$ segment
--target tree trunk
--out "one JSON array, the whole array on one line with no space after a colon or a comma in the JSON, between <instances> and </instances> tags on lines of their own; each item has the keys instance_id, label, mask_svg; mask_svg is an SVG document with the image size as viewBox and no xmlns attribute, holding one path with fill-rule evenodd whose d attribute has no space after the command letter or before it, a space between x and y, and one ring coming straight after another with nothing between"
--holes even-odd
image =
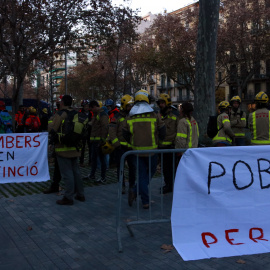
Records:
<instances>
[{"instance_id":1,"label":"tree trunk","mask_svg":"<svg viewBox=\"0 0 270 270\"><path fill-rule=\"evenodd\" d=\"M195 77L194 108L195 117L199 125L200 131L200 142L204 143L207 142L206 133L208 119L209 115L214 115L216 110L215 101L215 76L216 54L217 35L219 15L220 0L200 0L199 3L200 7L198 32L197 43L196 66Z\"/></svg>"}]
</instances>

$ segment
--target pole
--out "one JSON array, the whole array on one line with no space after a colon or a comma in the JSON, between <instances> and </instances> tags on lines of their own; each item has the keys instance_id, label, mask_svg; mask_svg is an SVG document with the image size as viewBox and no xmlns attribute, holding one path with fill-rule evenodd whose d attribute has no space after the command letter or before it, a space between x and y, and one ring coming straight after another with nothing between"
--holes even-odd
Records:
<instances>
[{"instance_id":1,"label":"pole","mask_svg":"<svg viewBox=\"0 0 270 270\"><path fill-rule=\"evenodd\" d=\"M65 95L67 95L67 47L65 42Z\"/></svg>"}]
</instances>

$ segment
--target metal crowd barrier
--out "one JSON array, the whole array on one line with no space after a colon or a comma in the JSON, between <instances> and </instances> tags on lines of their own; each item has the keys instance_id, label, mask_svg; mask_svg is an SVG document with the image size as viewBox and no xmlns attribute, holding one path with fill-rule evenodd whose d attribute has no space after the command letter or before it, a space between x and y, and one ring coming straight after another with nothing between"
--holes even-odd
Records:
<instances>
[{"instance_id":1,"label":"metal crowd barrier","mask_svg":"<svg viewBox=\"0 0 270 270\"><path fill-rule=\"evenodd\" d=\"M123 154L121 158L120 165L119 183L118 194L118 199L117 212L116 223L119 252L123 251L121 236L121 227L122 205L122 187L124 174L125 160L128 155L134 155L134 160L136 163L136 175L137 193L136 208L137 216L136 220L132 221L127 221L126 224L128 230L131 236L134 236L133 232L130 226L135 225L147 224L160 223L170 222L170 217L165 219L164 214L164 209L163 192L160 192L160 218L156 219L152 219L152 211L151 200L152 196L151 179L151 166L152 154L158 154L160 157L161 171L160 188L162 188L164 184L163 167L163 162L164 154L171 153L173 154L173 179L175 179L175 166L176 160L175 153L182 153L186 151L186 149L159 149L157 150L149 150L129 151ZM149 193L149 210L140 210L139 182L138 180L139 174L139 155L141 154L148 155L149 161L149 187L148 185ZM140 211L149 211L149 218L145 219L140 216Z\"/></svg>"}]
</instances>

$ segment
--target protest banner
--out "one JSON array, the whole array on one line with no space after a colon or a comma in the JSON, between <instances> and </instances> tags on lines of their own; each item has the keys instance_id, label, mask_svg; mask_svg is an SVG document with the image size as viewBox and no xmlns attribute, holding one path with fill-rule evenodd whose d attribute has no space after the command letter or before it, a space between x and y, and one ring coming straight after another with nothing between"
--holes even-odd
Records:
<instances>
[{"instance_id":1,"label":"protest banner","mask_svg":"<svg viewBox=\"0 0 270 270\"><path fill-rule=\"evenodd\" d=\"M172 212L171 216L173 239L174 246L184 260L194 260L215 257L226 257L270 252L270 153L270 146L224 147L199 148L187 150L180 161L177 171L175 181Z\"/></svg>"},{"instance_id":2,"label":"protest banner","mask_svg":"<svg viewBox=\"0 0 270 270\"><path fill-rule=\"evenodd\" d=\"M42 133L22 133L4 134L0 134L0 183L27 182L37 182L46 181L50 179L49 171L48 166L48 135L47 131Z\"/></svg>"}]
</instances>

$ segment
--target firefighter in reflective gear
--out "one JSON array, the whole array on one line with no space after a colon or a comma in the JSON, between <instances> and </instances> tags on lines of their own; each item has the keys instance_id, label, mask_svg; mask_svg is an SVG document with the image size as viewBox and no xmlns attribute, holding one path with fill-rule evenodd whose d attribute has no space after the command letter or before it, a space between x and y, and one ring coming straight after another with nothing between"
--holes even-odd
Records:
<instances>
[{"instance_id":1,"label":"firefighter in reflective gear","mask_svg":"<svg viewBox=\"0 0 270 270\"><path fill-rule=\"evenodd\" d=\"M251 144L254 145L270 145L270 122L269 124L270 118L269 111L267 108L269 99L266 93L262 92L259 92L255 97L256 108L255 112L249 114L249 122L248 120L250 131L251 129Z\"/></svg>"},{"instance_id":2,"label":"firefighter in reflective gear","mask_svg":"<svg viewBox=\"0 0 270 270\"><path fill-rule=\"evenodd\" d=\"M15 132L18 133L23 133L24 131L24 125L25 117L24 119L25 114L25 110L23 105L20 105L19 108L18 112L15 115Z\"/></svg>"},{"instance_id":3,"label":"firefighter in reflective gear","mask_svg":"<svg viewBox=\"0 0 270 270\"><path fill-rule=\"evenodd\" d=\"M178 115L176 114L177 110L173 110L171 106L172 104L170 96L168 94L162 93L158 98L157 105L159 106L160 112L161 117L165 124L166 128L166 136L163 141L159 141L159 149L175 149L175 140L177 132L177 126L179 119ZM173 166L173 153L164 153L160 158L163 164L162 165L164 177L165 184L162 190L163 194L167 193L172 192L173 188L173 179L174 173L173 168L176 168L176 166Z\"/></svg>"},{"instance_id":4,"label":"firefighter in reflective gear","mask_svg":"<svg viewBox=\"0 0 270 270\"><path fill-rule=\"evenodd\" d=\"M106 181L106 163L105 156L102 151L101 147L106 141L106 139L108 135L108 128L109 118L107 113L101 108L100 108L99 104L96 100L92 100L89 105L90 109L93 113L93 117L91 123L91 131L90 140L92 147L91 151L92 155L92 162L91 171L89 175L88 174L88 178L97 181L95 182L100 182L105 183ZM98 158L99 157L101 165L101 178L100 178L96 180L95 177L95 173L97 168L97 164Z\"/></svg>"},{"instance_id":5,"label":"firefighter in reflective gear","mask_svg":"<svg viewBox=\"0 0 270 270\"><path fill-rule=\"evenodd\" d=\"M131 146L133 150L149 150L158 149L158 140L164 140L166 133L166 129L165 125L160 116L161 115L156 114L149 104L149 95L147 91L143 90L139 90L139 91L135 93L135 103L130 112L123 126L123 136ZM149 209L149 197L148 193L149 175L151 179L156 171L157 163L157 155L151 155L151 165L149 162L149 154L143 154L138 157L138 166L139 191L144 209ZM133 201L136 197L136 187L134 187L133 192L129 194L129 205L131 206ZM149 165L150 165L150 172L149 169Z\"/></svg>"},{"instance_id":6,"label":"firefighter in reflective gear","mask_svg":"<svg viewBox=\"0 0 270 270\"><path fill-rule=\"evenodd\" d=\"M115 108L115 104L113 100L111 99L107 99L105 102L105 107L107 108L109 117L109 122L111 122L111 120L114 116L115 114L119 113L119 110L116 106Z\"/></svg>"},{"instance_id":7,"label":"firefighter in reflective gear","mask_svg":"<svg viewBox=\"0 0 270 270\"><path fill-rule=\"evenodd\" d=\"M114 152L114 156L116 161L117 169L117 176L119 180L120 167L120 163L122 155L126 152L131 149L124 137L122 131L124 122L132 107L134 103L134 98L129 95L124 95L121 99L121 104L120 111L114 115L109 125L109 134L108 139L112 144L115 149ZM135 182L135 178L136 168L134 167L134 163L130 154L126 159L128 164L129 170L129 190L134 187ZM122 193L125 193L125 180L123 177L123 182Z\"/></svg>"},{"instance_id":8,"label":"firefighter in reflective gear","mask_svg":"<svg viewBox=\"0 0 270 270\"><path fill-rule=\"evenodd\" d=\"M74 147L68 147L60 142L59 141L55 143L55 150L59 167L61 174L62 179L65 184L65 191L64 196L61 200L57 200L56 203L60 205L73 205L73 197L76 193L75 199L82 201L85 201L83 183L81 177L78 159L79 156L80 158L81 152ZM49 124L48 129L52 137L57 138L62 126L64 121L68 115L66 110L71 111L72 99L71 95L64 95L61 100L60 105L60 110L55 115L51 124Z\"/></svg>"},{"instance_id":9,"label":"firefighter in reflective gear","mask_svg":"<svg viewBox=\"0 0 270 270\"><path fill-rule=\"evenodd\" d=\"M199 129L198 125L196 121L192 115L193 110L193 106L190 102L186 102L182 104L181 109L181 113L183 117L179 121L177 127L177 133L175 143L175 148L183 149L188 148L194 148L198 147Z\"/></svg>"},{"instance_id":10,"label":"firefighter in reflective gear","mask_svg":"<svg viewBox=\"0 0 270 270\"><path fill-rule=\"evenodd\" d=\"M230 116L230 120L232 131L234 132L235 138L235 145L240 146L244 146L245 144L245 130L244 130L246 126L246 113L244 112L240 109L241 99L239 96L235 96L230 100L230 104L232 108L231 111Z\"/></svg>"},{"instance_id":11,"label":"firefighter in reflective gear","mask_svg":"<svg viewBox=\"0 0 270 270\"><path fill-rule=\"evenodd\" d=\"M223 101L219 103L219 109L220 113L217 118L217 125L218 131L217 135L213 138L213 142L214 146L231 146L234 139L234 134L231 128L231 126L229 118L229 112L230 106L229 102L225 101Z\"/></svg>"}]
</instances>

